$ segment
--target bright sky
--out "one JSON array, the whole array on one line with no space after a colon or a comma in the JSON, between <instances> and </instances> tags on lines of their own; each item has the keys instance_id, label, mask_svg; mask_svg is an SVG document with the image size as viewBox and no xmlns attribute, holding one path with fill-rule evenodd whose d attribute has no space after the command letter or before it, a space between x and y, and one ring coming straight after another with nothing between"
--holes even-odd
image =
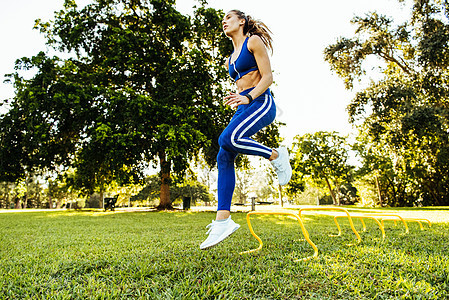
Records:
<instances>
[{"instance_id":1,"label":"bright sky","mask_svg":"<svg viewBox=\"0 0 449 300\"><path fill-rule=\"evenodd\" d=\"M302 1L298 2L283 0L208 0L210 6L227 12L232 9L239 9L252 16L263 21L273 32L274 46L274 53L272 57L272 67L275 72L276 85L272 87L278 109L277 119L287 124L280 132L285 139L285 144L289 146L294 136L314 131L336 131L346 135L352 131L345 108L351 100L353 93L345 90L341 79L331 72L329 66L323 59L323 51L326 46L334 43L339 36L353 37L354 28L349 21L355 16L361 16L370 11L377 11L388 16L402 17L409 12L402 9L397 0L346 0ZM0 29L2 40L0 51L0 100L13 97L14 93L12 85L3 83L3 75L13 71L15 59L26 56L30 57L46 49L44 37L38 31L33 29L34 19L50 20L53 16L53 12L59 10L63 4L63 0L15 0L3 2L0 12ZM178 0L177 8L184 13L190 13L197 2L193 0ZM76 0L80 6L89 2L89 0Z\"/></svg>"}]
</instances>

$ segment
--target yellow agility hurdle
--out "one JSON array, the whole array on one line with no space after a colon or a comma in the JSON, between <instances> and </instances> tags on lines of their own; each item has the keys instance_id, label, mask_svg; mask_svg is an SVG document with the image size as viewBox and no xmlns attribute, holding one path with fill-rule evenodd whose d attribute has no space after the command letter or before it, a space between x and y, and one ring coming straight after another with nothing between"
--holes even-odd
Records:
<instances>
[{"instance_id":1,"label":"yellow agility hurdle","mask_svg":"<svg viewBox=\"0 0 449 300\"><path fill-rule=\"evenodd\" d=\"M263 248L263 243L261 239L256 235L252 227L250 220L250 216L253 215L282 215L291 216L297 219L300 225L301 229L306 241L311 245L314 250L314 252L313 256L306 257L300 260L306 261L310 259L318 256L318 250L316 246L310 239L309 235L300 218L297 214L285 212L257 212L253 211L248 213L246 217L247 221L248 227L252 235L257 239L259 243L259 247L258 248L242 252L239 254L245 254L254 252L259 250Z\"/></svg>"},{"instance_id":2,"label":"yellow agility hurdle","mask_svg":"<svg viewBox=\"0 0 449 300\"><path fill-rule=\"evenodd\" d=\"M419 224L421 230L424 230L424 228L421 222L427 222L429 226L430 227L431 227L431 223L428 219L422 218L413 218L403 217L401 218L405 221L416 222ZM397 219L389 217L390 218L381 218L381 222L383 226L384 221L394 221L396 226L396 223Z\"/></svg>"},{"instance_id":3,"label":"yellow agility hurdle","mask_svg":"<svg viewBox=\"0 0 449 300\"><path fill-rule=\"evenodd\" d=\"M372 216L381 219L381 223L383 226L383 220L395 220L399 219L404 225L405 229L405 233L407 234L409 233L409 229L406 222L404 218L399 215L395 214L383 214L381 213L377 214L373 214L369 213L371 214L365 214L368 216ZM393 219L396 218L398 219ZM386 217L388 218L385 218Z\"/></svg>"},{"instance_id":4,"label":"yellow agility hurdle","mask_svg":"<svg viewBox=\"0 0 449 300\"><path fill-rule=\"evenodd\" d=\"M384 227L383 223L379 222L380 221L376 218L371 216L359 215L350 214L352 218L359 218L362 224L362 229L365 233L366 229L366 227L365 223L363 219L365 218L374 220L378 225L381 231L382 235L382 239L385 239L385 234ZM336 216L334 217L334 221L336 224L339 231L339 234L337 235L341 235L341 231L337 218L347 218L347 216L346 215L342 215L340 216Z\"/></svg>"},{"instance_id":5,"label":"yellow agility hurdle","mask_svg":"<svg viewBox=\"0 0 449 300\"><path fill-rule=\"evenodd\" d=\"M351 228L355 235L356 235L358 243L362 242L361 241L361 238L359 234L355 228L350 214L349 213L346 209L338 207L308 207L306 208L301 208L299 211L299 217L301 217L301 213L304 211L320 211L324 210L331 211L340 211L344 212L349 221L350 225ZM339 234L337 235L341 235L341 231L340 227L337 222L337 226L339 230Z\"/></svg>"}]
</instances>

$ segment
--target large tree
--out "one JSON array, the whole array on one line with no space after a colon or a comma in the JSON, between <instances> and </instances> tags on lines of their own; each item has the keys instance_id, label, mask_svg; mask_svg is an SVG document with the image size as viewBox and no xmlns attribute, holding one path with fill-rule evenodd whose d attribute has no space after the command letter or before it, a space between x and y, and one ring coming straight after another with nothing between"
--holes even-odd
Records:
<instances>
[{"instance_id":1,"label":"large tree","mask_svg":"<svg viewBox=\"0 0 449 300\"><path fill-rule=\"evenodd\" d=\"M366 76L365 62L370 57L375 57L379 63L380 73L384 76L377 80L372 80L370 84L359 91L348 107L351 121L360 127L363 142L369 150L371 159L375 154L378 158L384 157L388 163L383 167L392 166L389 170L373 170L382 175L381 188L393 205L413 205L418 199L426 204L444 205L449 204L449 78L449 28L448 2L437 0L421 0L417 1L400 1L411 4L412 12L408 21L397 25L392 19L374 12L362 17L356 17L351 21L357 27L353 38L341 38L334 44L327 47L325 51L325 58L337 74L343 78L347 88L352 88L355 81ZM389 182L395 188L387 190L384 186ZM401 185L394 184L401 177Z\"/></svg>"},{"instance_id":2,"label":"large tree","mask_svg":"<svg viewBox=\"0 0 449 300\"><path fill-rule=\"evenodd\" d=\"M146 162L159 163L161 170L161 208L169 208L171 204L169 194L170 172L182 173L187 167L188 160L198 154L203 147L210 162L217 152L212 145L233 112L224 107L220 100L224 94L224 79L226 75L222 67L222 57L229 52L230 45L221 32L222 12L200 6L193 19L176 11L174 0L129 1L123 0L96 1L79 10L74 1L66 0L63 9L55 14L55 19L49 22L37 21L36 25L45 35L49 45L58 51L75 54L67 60L49 56L42 52L31 58L18 59L17 69L35 69L36 75L26 80L17 72L11 76L17 92L8 112L1 117L2 179L12 181L24 176L26 169L36 169L75 166L78 185L90 193L96 188L103 192L106 184L114 179L125 181L140 179Z\"/></svg>"},{"instance_id":3,"label":"large tree","mask_svg":"<svg viewBox=\"0 0 449 300\"><path fill-rule=\"evenodd\" d=\"M9 103L10 111L1 116L0 151L1 162L0 171L3 180L13 181L23 177L25 173L37 170L76 167L74 184L88 193L97 190L102 195L109 183L115 180L123 183L140 181L148 164L159 165L161 181L159 209L171 208L169 189L172 173L182 174L188 167L189 160L199 155L201 148L208 163L213 166L218 149L217 137L232 117L232 110L224 106L221 100L225 94L228 85L226 71L223 67L224 59L230 52L232 45L221 31L222 12L205 6L206 2L202 0L193 17L183 15L176 10L174 0L98 0L80 9L73 0L66 0L63 9L56 13L54 19L47 22L36 20L36 27L46 36L48 45L68 58L51 57L42 52L31 58L23 58L17 61L17 72L10 76L16 88L16 97ZM30 80L21 76L21 69L32 69L36 73ZM260 136L263 140L277 130L275 125Z\"/></svg>"},{"instance_id":4,"label":"large tree","mask_svg":"<svg viewBox=\"0 0 449 300\"><path fill-rule=\"evenodd\" d=\"M348 160L349 157L346 139L335 132L326 132L320 131L313 134L305 134L301 136L296 136L293 145L293 149L294 157L292 161L294 177L291 185L298 185L303 188L303 184L302 175L310 176L315 182L324 181L335 204L341 205L340 196L340 186L351 178L351 171L353 167L349 165Z\"/></svg>"}]
</instances>

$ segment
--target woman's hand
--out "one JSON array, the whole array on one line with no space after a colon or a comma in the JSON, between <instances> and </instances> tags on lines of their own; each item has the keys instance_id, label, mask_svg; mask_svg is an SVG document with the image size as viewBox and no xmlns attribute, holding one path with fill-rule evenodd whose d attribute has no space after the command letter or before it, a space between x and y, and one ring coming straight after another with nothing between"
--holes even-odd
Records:
<instances>
[{"instance_id":1,"label":"woman's hand","mask_svg":"<svg viewBox=\"0 0 449 300\"><path fill-rule=\"evenodd\" d=\"M234 108L238 107L240 105L245 104L249 104L249 100L248 97L244 96L231 92L230 95L227 96L223 99L226 101L225 104L230 106Z\"/></svg>"}]
</instances>

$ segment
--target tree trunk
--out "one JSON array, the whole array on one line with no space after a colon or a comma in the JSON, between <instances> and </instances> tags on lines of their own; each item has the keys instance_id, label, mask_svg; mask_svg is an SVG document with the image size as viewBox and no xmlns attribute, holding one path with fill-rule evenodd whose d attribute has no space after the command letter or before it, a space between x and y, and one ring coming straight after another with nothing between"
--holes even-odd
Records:
<instances>
[{"instance_id":1,"label":"tree trunk","mask_svg":"<svg viewBox=\"0 0 449 300\"><path fill-rule=\"evenodd\" d=\"M59 199L59 197L56 203L56 209L60 209L62 204L62 199Z\"/></svg>"},{"instance_id":2,"label":"tree trunk","mask_svg":"<svg viewBox=\"0 0 449 300\"><path fill-rule=\"evenodd\" d=\"M377 192L378 192L379 203L381 207L383 206L381 194L379 182L377 174L375 177L376 183Z\"/></svg>"},{"instance_id":3,"label":"tree trunk","mask_svg":"<svg viewBox=\"0 0 449 300\"><path fill-rule=\"evenodd\" d=\"M279 185L279 199L281 207L283 207L283 202L282 187L283 186Z\"/></svg>"},{"instance_id":4,"label":"tree trunk","mask_svg":"<svg viewBox=\"0 0 449 300\"><path fill-rule=\"evenodd\" d=\"M340 194L341 194L340 191L340 184L338 183L335 184L336 188L336 193L337 191L336 197L337 203L340 207L341 203Z\"/></svg>"},{"instance_id":5,"label":"tree trunk","mask_svg":"<svg viewBox=\"0 0 449 300\"><path fill-rule=\"evenodd\" d=\"M29 186L28 182L29 180L27 174L25 176L25 182L26 188L24 200L23 206L22 208L26 209L28 204L28 194Z\"/></svg>"},{"instance_id":6,"label":"tree trunk","mask_svg":"<svg viewBox=\"0 0 449 300\"><path fill-rule=\"evenodd\" d=\"M37 200L37 203L35 207L41 208L40 196L40 192L38 192L36 196Z\"/></svg>"},{"instance_id":7,"label":"tree trunk","mask_svg":"<svg viewBox=\"0 0 449 300\"><path fill-rule=\"evenodd\" d=\"M442 198L437 196L439 195L438 194L434 192L434 188L428 183L428 180L424 180L423 183L423 185L427 187L427 189L432 197L434 205L440 206L444 205L444 202L439 200Z\"/></svg>"},{"instance_id":8,"label":"tree trunk","mask_svg":"<svg viewBox=\"0 0 449 300\"><path fill-rule=\"evenodd\" d=\"M170 190L169 190L171 178L170 177L171 164L170 161L167 161L165 152L163 152L159 154L161 169L161 181L160 198L160 202L157 208L157 209L161 210L168 209L172 210L173 208L170 198Z\"/></svg>"},{"instance_id":9,"label":"tree trunk","mask_svg":"<svg viewBox=\"0 0 449 300\"><path fill-rule=\"evenodd\" d=\"M334 193L332 189L329 181L327 177L325 177L325 180L329 190L331 194L333 200L333 204L336 205L338 204L337 200Z\"/></svg>"},{"instance_id":10,"label":"tree trunk","mask_svg":"<svg viewBox=\"0 0 449 300\"><path fill-rule=\"evenodd\" d=\"M104 207L104 191L103 186L100 191L99 207L99 208L103 209Z\"/></svg>"},{"instance_id":11,"label":"tree trunk","mask_svg":"<svg viewBox=\"0 0 449 300\"><path fill-rule=\"evenodd\" d=\"M15 208L16 209L20 209L21 207L21 202L20 197L16 197Z\"/></svg>"}]
</instances>

